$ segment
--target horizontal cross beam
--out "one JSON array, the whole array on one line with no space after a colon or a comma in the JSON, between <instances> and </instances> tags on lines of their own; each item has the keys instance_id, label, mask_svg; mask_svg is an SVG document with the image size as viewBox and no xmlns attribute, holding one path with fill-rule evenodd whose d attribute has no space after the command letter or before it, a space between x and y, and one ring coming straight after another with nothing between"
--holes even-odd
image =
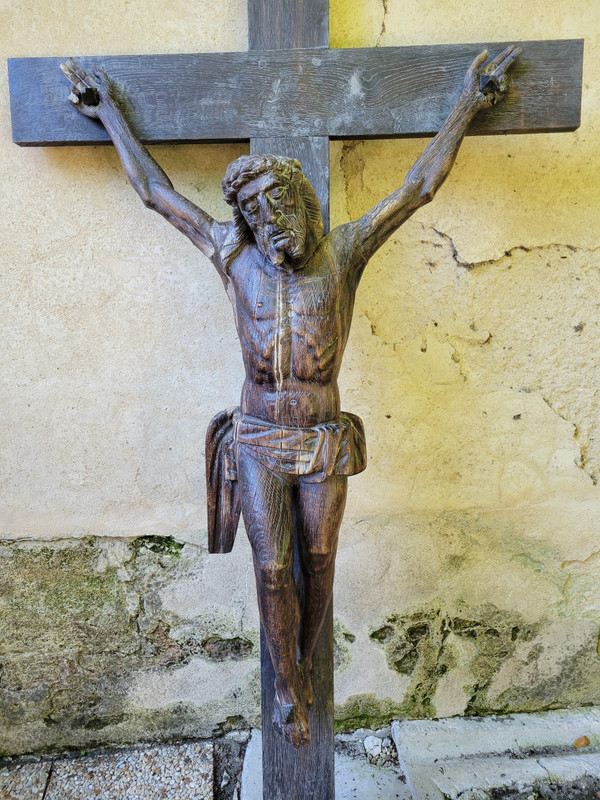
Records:
<instances>
[{"instance_id":1,"label":"horizontal cross beam","mask_svg":"<svg viewBox=\"0 0 600 800\"><path fill-rule=\"evenodd\" d=\"M431 135L438 131L455 101L465 73L473 58L486 48L492 56L504 49L507 43L354 49L311 49L179 55L117 56L77 59L87 71L97 62L119 86L127 116L141 139L148 143L248 140L253 137L326 136L334 138L382 138ZM580 123L580 111L583 40L516 42L524 51L510 72L511 86L503 104L477 116L469 132L474 134L564 131L576 129ZM75 113L67 104L68 85L59 68L60 58L9 59L11 105L14 142L23 145L96 144L110 141L101 124Z\"/></svg>"}]
</instances>

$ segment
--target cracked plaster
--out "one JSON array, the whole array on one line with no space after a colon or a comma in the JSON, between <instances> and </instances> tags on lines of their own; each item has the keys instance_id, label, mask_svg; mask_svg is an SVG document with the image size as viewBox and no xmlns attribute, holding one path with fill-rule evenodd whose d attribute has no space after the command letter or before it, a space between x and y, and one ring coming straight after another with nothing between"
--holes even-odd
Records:
<instances>
[{"instance_id":1,"label":"cracked plaster","mask_svg":"<svg viewBox=\"0 0 600 800\"><path fill-rule=\"evenodd\" d=\"M386 18L389 11L388 4L388 0L381 0L383 8L383 14L380 33L377 39L375 46L381 46L381 43L386 31Z\"/></svg>"},{"instance_id":2,"label":"cracked plaster","mask_svg":"<svg viewBox=\"0 0 600 800\"><path fill-rule=\"evenodd\" d=\"M256 615L246 616L244 598L230 591L230 603L211 590L214 575L205 573L206 554L189 545L177 545L174 541L151 537L130 542L104 539L65 540L48 544L20 543L0 548L4 584L0 597L0 731L0 752L4 754L27 751L160 740L180 735L202 737L223 730L228 718L237 720L236 727L256 723L259 705L258 631ZM213 600L200 606L187 602L169 603L171 588L195 583L197 595Z\"/></svg>"}]
</instances>

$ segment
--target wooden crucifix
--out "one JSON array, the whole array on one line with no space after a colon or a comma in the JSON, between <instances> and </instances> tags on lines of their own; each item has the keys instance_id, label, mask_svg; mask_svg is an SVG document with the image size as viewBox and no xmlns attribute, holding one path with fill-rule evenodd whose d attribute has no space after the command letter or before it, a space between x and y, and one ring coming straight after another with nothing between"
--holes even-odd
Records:
<instances>
[{"instance_id":1,"label":"wooden crucifix","mask_svg":"<svg viewBox=\"0 0 600 800\"><path fill-rule=\"evenodd\" d=\"M328 0L249 0L249 53L97 58L66 63L77 115L66 104L57 59L16 59L9 62L14 141L22 145L114 142L131 182L145 202L187 235L217 267L233 304L247 371L240 409L215 416L207 436L210 548L217 553L230 550L241 508L253 551L261 617L263 747L264 800L334 800L332 594L335 548L345 502L347 477L365 468L364 436L360 419L340 411L337 376L350 325L355 289L369 257L401 223L432 197L450 169L467 128L476 133L574 130L579 124L582 42L527 42L506 50L504 44L355 50L328 50ZM438 134L407 175L406 184L358 220L328 234L328 137L353 138L423 135ZM234 211L234 223L218 223L179 194L140 142L226 141L249 138L251 155L230 164L222 187ZM484 112L506 94L506 73L522 48L524 53L511 71L512 87L498 110ZM487 48L497 57L484 68L485 56L476 57ZM98 62L114 82L92 67Z\"/></svg>"}]
</instances>

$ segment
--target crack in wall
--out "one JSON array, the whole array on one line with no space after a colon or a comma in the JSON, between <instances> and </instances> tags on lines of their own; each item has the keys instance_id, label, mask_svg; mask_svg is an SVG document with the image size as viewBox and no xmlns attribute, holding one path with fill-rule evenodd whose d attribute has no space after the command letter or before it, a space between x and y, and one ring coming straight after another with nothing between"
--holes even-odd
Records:
<instances>
[{"instance_id":1,"label":"crack in wall","mask_svg":"<svg viewBox=\"0 0 600 800\"><path fill-rule=\"evenodd\" d=\"M585 443L581 441L582 435L579 426L575 425L574 437L579 443L579 448L580 456L577 464L585 473L589 475L594 485L597 485L599 477L595 470L591 467L588 455L589 448Z\"/></svg>"},{"instance_id":2,"label":"crack in wall","mask_svg":"<svg viewBox=\"0 0 600 800\"><path fill-rule=\"evenodd\" d=\"M579 451L579 458L575 463L583 472L589 476L594 486L598 484L598 476L590 465L588 459L588 446L582 439L580 427L557 409L552 402L550 398L542 394L541 397L549 409L561 419L573 426L573 439L577 442Z\"/></svg>"},{"instance_id":3,"label":"crack in wall","mask_svg":"<svg viewBox=\"0 0 600 800\"><path fill-rule=\"evenodd\" d=\"M457 365L463 381L492 380L494 384L510 390L536 393L555 415L572 426L574 442L578 452L574 464L597 486L600 478L600 436L597 423L600 400L594 393L595 382L593 374L583 371L581 384L573 385L569 374L584 367L587 360L585 338L592 336L593 314L590 297L596 281L596 256L600 247L592 249L554 242L537 246L515 245L499 257L470 262L462 258L451 236L432 225L422 225L421 254L432 276L439 270L450 272L450 278L432 277L431 283L440 293L445 284L450 285L452 268L460 275L479 273L477 284L471 282L455 283L456 306L451 313L438 317L433 306L426 321L422 313L412 315L418 326L408 337L405 331L396 337L377 304L372 308L363 305L362 310L370 325L372 335L378 337L384 346L399 350L417 341L422 352L427 353L434 341L451 346L450 358ZM498 301L498 286L507 286L506 314L500 316L493 304ZM516 305L522 302L514 288L524 279L523 298L529 297L527 308ZM349 181L356 178L356 163L345 165ZM511 269L519 270L520 279L502 277ZM533 284L527 274L535 270L537 279ZM484 344L490 348L488 355L479 355ZM561 281L564 291L557 287L557 280Z\"/></svg>"},{"instance_id":4,"label":"crack in wall","mask_svg":"<svg viewBox=\"0 0 600 800\"><path fill-rule=\"evenodd\" d=\"M558 243L550 243L536 247L530 247L523 245L516 245L505 251L503 255L497 258L484 259L480 261L470 262L462 259L451 236L432 225L427 226L421 225L423 230L432 230L449 246L453 259L458 267L468 270L473 270L498 265L506 259L513 257L515 253L520 252L529 253L536 250L542 250L548 248L566 248L574 252L578 249L571 245Z\"/></svg>"},{"instance_id":5,"label":"crack in wall","mask_svg":"<svg viewBox=\"0 0 600 800\"><path fill-rule=\"evenodd\" d=\"M506 251L503 255L496 259L487 259L476 262L468 262L462 259L459 254L452 238L447 234L437 229L433 226L429 226L436 234L442 238L449 248L452 258L458 267L471 271L497 266L508 259L512 259L516 253L540 253L547 250L554 251L564 248L574 254L583 249L569 244L555 243L549 243L535 247L528 247L524 245L517 245ZM589 451L589 444L584 435L580 424L565 413L561 412L557 407L557 403L547 394L539 393L542 399L551 411L561 419L573 426L573 437L577 444L579 451L579 458L575 463L590 479L594 485L598 485L599 475L596 469L590 462ZM454 351L453 360L459 364L461 374L466 380L468 376L462 366L462 359L451 339L449 339ZM580 323L572 329L577 333L581 333L586 323ZM589 250L591 254L600 251L600 247Z\"/></svg>"},{"instance_id":6,"label":"crack in wall","mask_svg":"<svg viewBox=\"0 0 600 800\"><path fill-rule=\"evenodd\" d=\"M577 559L565 561L562 565L563 569L573 565L582 565L587 564L600 556L600 550L595 550L588 556L584 559Z\"/></svg>"},{"instance_id":7,"label":"crack in wall","mask_svg":"<svg viewBox=\"0 0 600 800\"><path fill-rule=\"evenodd\" d=\"M380 32L375 45L377 47L381 46L381 41L386 31L386 17L389 11L388 4L388 0L382 0L383 14Z\"/></svg>"},{"instance_id":8,"label":"crack in wall","mask_svg":"<svg viewBox=\"0 0 600 800\"><path fill-rule=\"evenodd\" d=\"M372 336L376 337L380 339L383 345L391 346L391 343L385 340L378 329L377 325L370 314L369 309L365 308L360 309L366 318L370 325L371 331Z\"/></svg>"},{"instance_id":9,"label":"crack in wall","mask_svg":"<svg viewBox=\"0 0 600 800\"><path fill-rule=\"evenodd\" d=\"M475 264L463 261L460 257L452 238L447 234L439 230L432 225L428 227L433 231L448 244L453 259L457 265L459 267L470 270L475 266ZM421 227L425 229L425 225Z\"/></svg>"}]
</instances>

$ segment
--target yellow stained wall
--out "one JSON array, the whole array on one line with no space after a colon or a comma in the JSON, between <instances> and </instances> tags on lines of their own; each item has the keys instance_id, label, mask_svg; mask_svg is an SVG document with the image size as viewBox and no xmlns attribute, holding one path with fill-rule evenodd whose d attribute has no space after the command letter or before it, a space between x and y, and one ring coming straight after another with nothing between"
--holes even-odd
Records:
<instances>
[{"instance_id":1,"label":"yellow stained wall","mask_svg":"<svg viewBox=\"0 0 600 800\"><path fill-rule=\"evenodd\" d=\"M341 384L346 408L364 416L369 440L369 470L353 480L339 552L336 600L339 634L338 715L353 724L381 713L455 713L598 702L596 643L600 619L600 432L598 383L600 139L600 7L597 2L500 0L491 7L455 1L331 0L331 46L339 47L585 37L582 125L577 133L467 138L450 177L432 204L419 211L374 257L359 292ZM11 143L6 62L0 84L0 191L2 195L0 289L2 441L0 533L6 541L166 535L202 548L205 544L203 435L212 413L236 403L243 372L228 302L208 262L167 223L145 210L127 183L112 148L19 148ZM0 11L2 57L238 50L246 47L246 11L244 1L162 4L147 0L47 3L3 0ZM425 140L331 143L333 225L355 217L397 186L426 144ZM218 218L229 215L218 188L227 163L245 150L243 144L151 148L178 188ZM198 592L220 609L240 600L239 625L255 626L247 547L241 535L233 557L208 561ZM157 687L141 686L131 702L164 704L197 697L157 674ZM187 584L168 595L173 609L186 602Z\"/></svg>"}]
</instances>

